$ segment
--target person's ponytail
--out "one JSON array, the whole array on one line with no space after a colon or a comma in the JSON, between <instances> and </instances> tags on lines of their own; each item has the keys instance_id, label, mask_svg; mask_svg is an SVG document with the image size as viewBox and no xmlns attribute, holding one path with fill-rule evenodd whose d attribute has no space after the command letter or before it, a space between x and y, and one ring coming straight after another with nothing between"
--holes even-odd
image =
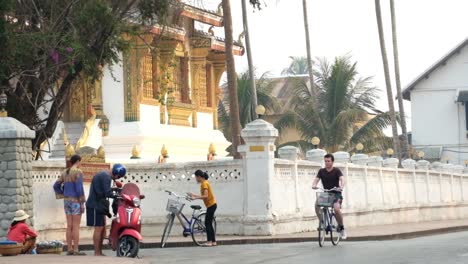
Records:
<instances>
[{"instance_id":1,"label":"person's ponytail","mask_svg":"<svg viewBox=\"0 0 468 264\"><path fill-rule=\"evenodd\" d=\"M205 179L206 180L210 179L209 178L209 175L205 172L204 171L203 176Z\"/></svg>"}]
</instances>

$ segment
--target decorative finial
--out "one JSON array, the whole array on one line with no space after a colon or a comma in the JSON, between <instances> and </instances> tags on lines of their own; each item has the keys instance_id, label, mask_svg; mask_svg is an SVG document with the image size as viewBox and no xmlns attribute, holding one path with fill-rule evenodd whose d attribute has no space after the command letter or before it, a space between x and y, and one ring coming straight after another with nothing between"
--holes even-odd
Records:
<instances>
[{"instance_id":1,"label":"decorative finial","mask_svg":"<svg viewBox=\"0 0 468 264\"><path fill-rule=\"evenodd\" d=\"M244 38L246 33L245 32L244 30L239 36L237 42L238 40L238 43L242 46L244 46L243 42L243 38Z\"/></svg>"},{"instance_id":2,"label":"decorative finial","mask_svg":"<svg viewBox=\"0 0 468 264\"><path fill-rule=\"evenodd\" d=\"M208 29L208 33L212 36L216 35L215 34L213 30L214 26L212 26Z\"/></svg>"},{"instance_id":3,"label":"decorative finial","mask_svg":"<svg viewBox=\"0 0 468 264\"><path fill-rule=\"evenodd\" d=\"M97 150L97 156L102 159L105 159L105 151L103 146L100 146Z\"/></svg>"},{"instance_id":4,"label":"decorative finial","mask_svg":"<svg viewBox=\"0 0 468 264\"><path fill-rule=\"evenodd\" d=\"M7 95L5 93L5 89L3 88L1 93L0 96L0 117L7 117L8 115L7 110L6 112L7 102Z\"/></svg>"},{"instance_id":5,"label":"decorative finial","mask_svg":"<svg viewBox=\"0 0 468 264\"><path fill-rule=\"evenodd\" d=\"M220 16L224 16L223 15L222 0L221 2L218 6L217 9L216 14Z\"/></svg>"},{"instance_id":6,"label":"decorative finial","mask_svg":"<svg viewBox=\"0 0 468 264\"><path fill-rule=\"evenodd\" d=\"M66 157L70 157L76 154L75 149L72 144L67 144L65 151L66 153Z\"/></svg>"},{"instance_id":7,"label":"decorative finial","mask_svg":"<svg viewBox=\"0 0 468 264\"><path fill-rule=\"evenodd\" d=\"M168 150L167 150L165 145L163 144L161 151L161 156L165 158L168 158Z\"/></svg>"},{"instance_id":8,"label":"decorative finial","mask_svg":"<svg viewBox=\"0 0 468 264\"><path fill-rule=\"evenodd\" d=\"M132 150L132 154L131 159L140 159L141 149L139 145L134 145Z\"/></svg>"},{"instance_id":9,"label":"decorative finial","mask_svg":"<svg viewBox=\"0 0 468 264\"><path fill-rule=\"evenodd\" d=\"M216 155L216 149L213 143L212 142L209 146L209 154Z\"/></svg>"}]
</instances>

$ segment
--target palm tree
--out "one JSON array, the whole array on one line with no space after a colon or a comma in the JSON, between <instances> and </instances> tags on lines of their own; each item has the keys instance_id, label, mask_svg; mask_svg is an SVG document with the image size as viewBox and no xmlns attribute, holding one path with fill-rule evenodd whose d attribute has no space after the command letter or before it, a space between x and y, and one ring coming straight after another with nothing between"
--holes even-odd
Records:
<instances>
[{"instance_id":1,"label":"palm tree","mask_svg":"<svg viewBox=\"0 0 468 264\"><path fill-rule=\"evenodd\" d=\"M224 25L226 48L226 60L227 74L229 95L230 119L231 124L230 124L232 139L232 148L234 151L234 158L239 159L241 158L240 154L237 149L241 142L241 138L240 134L241 130L239 111L237 87L235 65L234 57L233 52L233 38L232 17L230 4L230 0L222 0L223 13L224 19Z\"/></svg>"},{"instance_id":2,"label":"palm tree","mask_svg":"<svg viewBox=\"0 0 468 264\"><path fill-rule=\"evenodd\" d=\"M397 94L398 103L399 107L400 123L402 131L401 157L402 159L409 158L409 145L408 141L406 121L405 117L405 113L401 88L400 74L399 65L399 58L397 37L396 24L396 20L394 0L390 0L391 15L392 27L393 49L394 58L395 78L396 82Z\"/></svg>"},{"instance_id":3,"label":"palm tree","mask_svg":"<svg viewBox=\"0 0 468 264\"><path fill-rule=\"evenodd\" d=\"M321 146L331 153L340 150L353 150L353 146L359 142L363 143L367 152L386 149L392 141L382 133L384 128L390 124L390 113L377 110L375 105L378 89L371 85L371 78L358 78L356 63L351 63L349 57L337 57L332 65L325 59L318 60L318 69L314 72L318 91L318 104L314 107L313 96L304 81L298 80L291 103L292 109L284 114L275 125L280 131L286 127L296 128L301 135L301 140L296 142L289 142L283 145L296 145L304 151L312 147L310 141L315 135L321 139Z\"/></svg>"},{"instance_id":4,"label":"palm tree","mask_svg":"<svg viewBox=\"0 0 468 264\"><path fill-rule=\"evenodd\" d=\"M250 75L248 70L239 75L237 78L238 96L240 113L239 113L241 126L244 127L254 120L251 112L255 110L252 105L251 94L252 93ZM268 73L264 73L260 78L256 79L257 92L258 100L258 104L263 105L266 109L268 113L272 113L280 109L279 101L271 94L276 82L269 78L268 77ZM231 138L230 117L229 112L227 109L226 104L221 101L218 110L219 121L222 127L222 130L226 138Z\"/></svg>"},{"instance_id":5,"label":"palm tree","mask_svg":"<svg viewBox=\"0 0 468 264\"><path fill-rule=\"evenodd\" d=\"M310 82L310 89L313 96L314 94L314 99L312 100L317 100L316 95L317 97L317 94L314 83L313 74L312 61L310 43L309 29L308 18L307 5L306 0L303 0L303 13L305 32L306 42L307 56L307 60L308 70Z\"/></svg>"},{"instance_id":6,"label":"palm tree","mask_svg":"<svg viewBox=\"0 0 468 264\"><path fill-rule=\"evenodd\" d=\"M387 55L385 45L385 39L383 30L383 26L381 14L380 0L375 0L376 17L377 19L379 38L380 42L381 54L383 63L386 85L387 97L389 106L389 110L391 119L392 130L393 140L393 146L397 154L397 157L401 157L400 147L397 126L397 122L395 112L393 95L390 78L389 68Z\"/></svg>"},{"instance_id":7,"label":"palm tree","mask_svg":"<svg viewBox=\"0 0 468 264\"><path fill-rule=\"evenodd\" d=\"M290 65L281 72L283 73L281 74L290 76L303 75L308 74L308 61L307 57L301 56L290 56L289 58L292 60Z\"/></svg>"},{"instance_id":8,"label":"palm tree","mask_svg":"<svg viewBox=\"0 0 468 264\"><path fill-rule=\"evenodd\" d=\"M254 119L258 118L255 110L257 105L257 98L255 81L255 77L252 54L252 51L250 43L250 37L248 24L247 7L246 0L242 0L242 8L243 20L244 30L246 42L246 49L248 62L249 72L250 78L249 76L251 91L251 96L253 111L251 111L252 117Z\"/></svg>"}]
</instances>

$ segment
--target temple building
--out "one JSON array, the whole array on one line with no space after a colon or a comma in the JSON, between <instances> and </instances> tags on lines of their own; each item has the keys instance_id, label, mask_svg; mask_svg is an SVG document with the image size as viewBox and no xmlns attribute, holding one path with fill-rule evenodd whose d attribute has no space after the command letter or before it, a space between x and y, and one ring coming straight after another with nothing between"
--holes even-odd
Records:
<instances>
[{"instance_id":1,"label":"temple building","mask_svg":"<svg viewBox=\"0 0 468 264\"><path fill-rule=\"evenodd\" d=\"M54 135L58 140L51 146L52 152L50 159L63 157L63 140L78 149L86 146L96 149L102 146L106 153L106 161L111 162L130 158L133 150L137 149L142 160L157 160L163 147L172 161L202 160L206 159L209 147L216 150L218 156L226 156L225 150L230 144L218 129L218 117L217 113L220 96L219 84L225 69L225 44L223 39L214 36L212 27L223 27L223 16L218 12L210 11L187 5L183 5L172 18L174 26L149 26L143 36L128 37L132 44L130 49L121 54L121 63L103 69L103 76L101 80L92 84L82 80L77 86L62 118L63 124ZM195 26L196 21L212 26L207 32L197 30ZM234 55L243 55L244 49L240 43L234 43Z\"/></svg>"}]
</instances>

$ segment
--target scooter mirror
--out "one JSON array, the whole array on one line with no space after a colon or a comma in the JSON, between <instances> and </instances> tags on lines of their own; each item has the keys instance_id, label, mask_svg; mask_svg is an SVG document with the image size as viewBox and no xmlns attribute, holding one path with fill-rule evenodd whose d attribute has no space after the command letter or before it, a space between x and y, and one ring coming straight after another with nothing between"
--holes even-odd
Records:
<instances>
[{"instance_id":1,"label":"scooter mirror","mask_svg":"<svg viewBox=\"0 0 468 264\"><path fill-rule=\"evenodd\" d=\"M140 195L140 200L145 199L145 195Z\"/></svg>"}]
</instances>

